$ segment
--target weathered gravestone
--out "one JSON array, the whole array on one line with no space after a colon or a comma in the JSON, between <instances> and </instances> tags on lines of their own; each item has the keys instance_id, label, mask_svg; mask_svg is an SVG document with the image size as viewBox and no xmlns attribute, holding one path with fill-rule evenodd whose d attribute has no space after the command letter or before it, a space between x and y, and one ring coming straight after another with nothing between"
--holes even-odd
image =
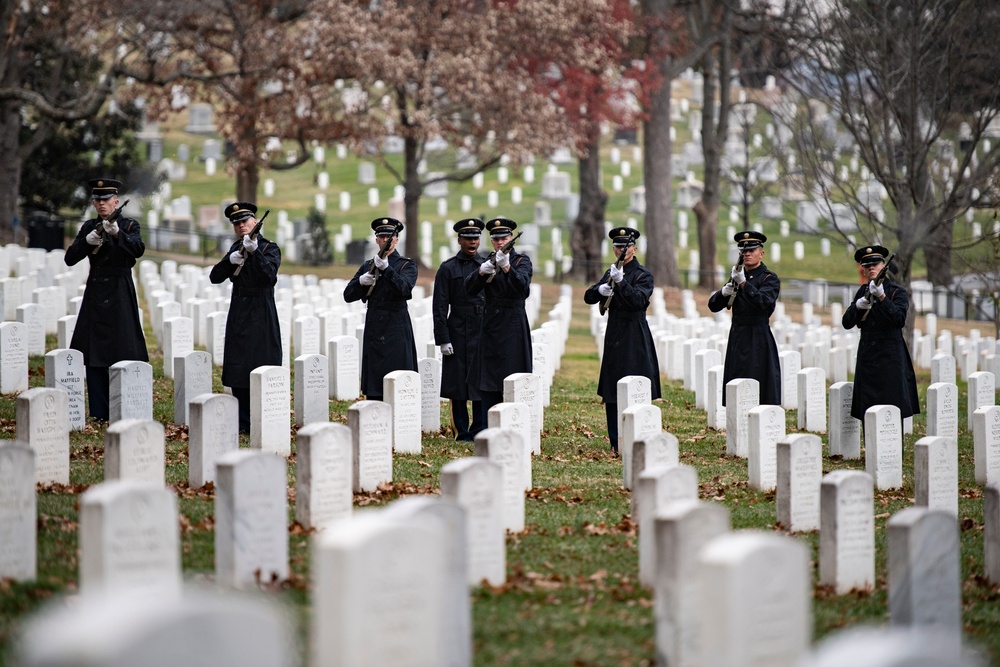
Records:
<instances>
[{"instance_id":1,"label":"weathered gravestone","mask_svg":"<svg viewBox=\"0 0 1000 667\"><path fill-rule=\"evenodd\" d=\"M497 428L510 429L518 432L525 444L525 450L522 461L523 469L524 488L529 491L532 487L532 465L530 445L531 432L530 409L526 404L504 402L491 407L487 416L489 428Z\"/></svg>"},{"instance_id":2,"label":"weathered gravestone","mask_svg":"<svg viewBox=\"0 0 1000 667\"><path fill-rule=\"evenodd\" d=\"M441 360L434 358L426 357L418 360L418 371L421 381L421 431L434 433L441 429L441 406L440 397L441 375Z\"/></svg>"},{"instance_id":3,"label":"weathered gravestone","mask_svg":"<svg viewBox=\"0 0 1000 667\"><path fill-rule=\"evenodd\" d=\"M379 484L392 482L392 407L384 401L358 401L348 408L348 424L352 433L352 476L354 493L377 491Z\"/></svg>"},{"instance_id":4,"label":"weathered gravestone","mask_svg":"<svg viewBox=\"0 0 1000 667\"><path fill-rule=\"evenodd\" d=\"M360 351L358 338L352 335L334 336L328 341L327 346L330 366L329 379L330 398L337 400L356 400L360 393Z\"/></svg>"},{"instance_id":5,"label":"weathered gravestone","mask_svg":"<svg viewBox=\"0 0 1000 667\"><path fill-rule=\"evenodd\" d=\"M289 414L291 406L289 370L282 366L261 366L250 372L250 398L251 412L250 445L252 449L287 457L291 452Z\"/></svg>"},{"instance_id":6,"label":"weathered gravestone","mask_svg":"<svg viewBox=\"0 0 1000 667\"><path fill-rule=\"evenodd\" d=\"M8 441L0 445L0 579L12 579L18 581L34 580L36 575L37 529L35 452L24 443Z\"/></svg>"},{"instance_id":7,"label":"weathered gravestone","mask_svg":"<svg viewBox=\"0 0 1000 667\"><path fill-rule=\"evenodd\" d=\"M661 430L638 439L633 443L631 467L632 472L631 479L638 480L640 474L647 469L663 466L670 467L679 465L679 445L677 437ZM634 522L638 523L638 511L637 507L638 499L638 493L633 493L631 497L631 511Z\"/></svg>"},{"instance_id":8,"label":"weathered gravestone","mask_svg":"<svg viewBox=\"0 0 1000 667\"><path fill-rule=\"evenodd\" d=\"M962 629L961 573L958 524L954 515L948 512L912 506L898 512L889 519L887 526L889 610L891 625L941 631L953 635L958 642Z\"/></svg>"},{"instance_id":9,"label":"weathered gravestone","mask_svg":"<svg viewBox=\"0 0 1000 667\"><path fill-rule=\"evenodd\" d=\"M185 356L194 351L194 329L193 320L188 317L174 317L163 321L163 368L164 376L171 379L175 377L176 358Z\"/></svg>"},{"instance_id":10,"label":"weathered gravestone","mask_svg":"<svg viewBox=\"0 0 1000 667\"><path fill-rule=\"evenodd\" d=\"M200 591L185 591L184 596L133 596L126 594L103 596L83 596L67 605L55 605L28 622L19 645L18 663L26 667L169 667L182 664L197 667L216 665L239 665L243 667L292 667L299 664L294 654L294 630L285 610L276 603L260 597L230 596Z\"/></svg>"},{"instance_id":11,"label":"weathered gravestone","mask_svg":"<svg viewBox=\"0 0 1000 667\"><path fill-rule=\"evenodd\" d=\"M312 566L315 594L312 601L311 664L347 667L369 667L375 665L445 665L446 647L442 645L442 625L445 619L445 571L447 552L441 523L431 519L403 522L378 511L332 525L315 539Z\"/></svg>"},{"instance_id":12,"label":"weathered gravestone","mask_svg":"<svg viewBox=\"0 0 1000 667\"><path fill-rule=\"evenodd\" d=\"M121 361L112 365L109 370L110 378L109 402L110 424L122 419L140 419L151 420L153 416L153 374L152 367L148 362L134 361Z\"/></svg>"},{"instance_id":13,"label":"weathered gravestone","mask_svg":"<svg viewBox=\"0 0 1000 667\"><path fill-rule=\"evenodd\" d=\"M987 579L995 585L1000 583L1000 482L992 482L984 486L984 569Z\"/></svg>"},{"instance_id":14,"label":"weathered gravestone","mask_svg":"<svg viewBox=\"0 0 1000 667\"><path fill-rule=\"evenodd\" d=\"M294 362L295 375L294 400L295 425L301 427L309 424L327 422L330 416L328 378L329 364L325 355L313 354L298 356Z\"/></svg>"},{"instance_id":15,"label":"weathered gravestone","mask_svg":"<svg viewBox=\"0 0 1000 667\"><path fill-rule=\"evenodd\" d=\"M764 491L774 490L777 483L777 458L776 443L785 438L785 410L779 406L771 405L763 405L751 409L748 413L748 467L749 483L752 488Z\"/></svg>"},{"instance_id":16,"label":"weathered gravestone","mask_svg":"<svg viewBox=\"0 0 1000 667\"><path fill-rule=\"evenodd\" d=\"M109 425L105 433L104 476L106 481L117 480L130 481L162 486L165 484L165 445L163 425L153 420L124 419Z\"/></svg>"},{"instance_id":17,"label":"weathered gravestone","mask_svg":"<svg viewBox=\"0 0 1000 667\"><path fill-rule=\"evenodd\" d=\"M504 380L504 402L525 404L528 408L530 429L528 433L530 452L537 455L541 453L540 439L543 419L543 413L541 383L541 376L533 373L517 373L507 376Z\"/></svg>"},{"instance_id":18,"label":"weathered gravestone","mask_svg":"<svg viewBox=\"0 0 1000 667\"><path fill-rule=\"evenodd\" d=\"M206 331L206 349L212 356L214 366L222 366L224 359L224 347L226 327L228 313L223 311L214 311L207 316Z\"/></svg>"},{"instance_id":19,"label":"weathered gravestone","mask_svg":"<svg viewBox=\"0 0 1000 667\"><path fill-rule=\"evenodd\" d=\"M766 664L775 667L794 665L808 650L812 633L812 584L808 550L805 544L794 538L754 531L741 531L720 535L706 544L700 555L698 617L701 664L705 667L739 667Z\"/></svg>"},{"instance_id":20,"label":"weathered gravestone","mask_svg":"<svg viewBox=\"0 0 1000 667\"><path fill-rule=\"evenodd\" d=\"M160 596L179 595L181 584L181 555L177 503L174 493L162 486L122 480L105 482L92 487L80 496L79 538L80 552L79 573L81 594L88 595L115 592L133 595L139 593Z\"/></svg>"},{"instance_id":21,"label":"weathered gravestone","mask_svg":"<svg viewBox=\"0 0 1000 667\"><path fill-rule=\"evenodd\" d=\"M861 422L850 414L853 397L854 382L837 382L830 386L829 394L830 398L829 421L829 456L835 456L839 455L845 459L859 459L861 455Z\"/></svg>"},{"instance_id":22,"label":"weathered gravestone","mask_svg":"<svg viewBox=\"0 0 1000 667\"><path fill-rule=\"evenodd\" d=\"M996 481L1000 481L1000 406L987 406L977 410L973 416L974 456L974 471L976 484L986 484Z\"/></svg>"},{"instance_id":23,"label":"weathered gravestone","mask_svg":"<svg viewBox=\"0 0 1000 667\"><path fill-rule=\"evenodd\" d=\"M238 400L231 395L219 394L202 394L191 399L189 403L190 410L189 437L189 485L194 488L199 488L216 479L216 463L220 457L239 448L238 417Z\"/></svg>"},{"instance_id":24,"label":"weathered gravestone","mask_svg":"<svg viewBox=\"0 0 1000 667\"><path fill-rule=\"evenodd\" d=\"M956 517L958 516L958 489L959 485L958 464L958 450L956 440L941 436L928 436L916 441L914 448L914 471L915 505L949 512Z\"/></svg>"},{"instance_id":25,"label":"weathered gravestone","mask_svg":"<svg viewBox=\"0 0 1000 667\"><path fill-rule=\"evenodd\" d=\"M970 374L968 378L967 425L968 430L973 430L973 413L980 408L995 405L995 378L991 372L980 371Z\"/></svg>"},{"instance_id":26,"label":"weathered gravestone","mask_svg":"<svg viewBox=\"0 0 1000 667\"><path fill-rule=\"evenodd\" d=\"M970 655L960 655L953 637L943 638L936 632L925 630L916 631L897 628L857 627L832 633L819 644L812 655L800 663L799 667L912 667L979 667L981 662Z\"/></svg>"},{"instance_id":27,"label":"weathered gravestone","mask_svg":"<svg viewBox=\"0 0 1000 667\"><path fill-rule=\"evenodd\" d=\"M472 667L473 661L471 600L467 582L469 566L465 542L467 527L466 511L462 506L449 499L440 496L412 495L394 501L387 506L384 513L386 517L406 524L430 520L438 523L443 549L443 558L436 566L443 569L442 594L443 599L442 616L440 624L440 642L443 653L441 664L456 667Z\"/></svg>"},{"instance_id":28,"label":"weathered gravestone","mask_svg":"<svg viewBox=\"0 0 1000 667\"><path fill-rule=\"evenodd\" d=\"M35 388L22 392L16 399L16 408L17 441L27 445L35 452L35 481L40 484L53 483L68 484L70 463L67 393L59 389L41 388Z\"/></svg>"},{"instance_id":29,"label":"weathered gravestone","mask_svg":"<svg viewBox=\"0 0 1000 667\"><path fill-rule=\"evenodd\" d=\"M41 304L25 303L16 308L16 320L25 325L26 341L27 350L29 355L45 355L45 309Z\"/></svg>"},{"instance_id":30,"label":"weathered gravestone","mask_svg":"<svg viewBox=\"0 0 1000 667\"><path fill-rule=\"evenodd\" d=\"M798 373L802 368L801 355L798 351L788 350L779 352L779 360L781 376L782 398L782 407L787 410L799 408L798 389Z\"/></svg>"},{"instance_id":31,"label":"weathered gravestone","mask_svg":"<svg viewBox=\"0 0 1000 667\"><path fill-rule=\"evenodd\" d=\"M649 378L642 376L626 376L618 380L616 385L617 411L617 421L619 437L619 441L610 443L613 448L619 449L624 428L623 423L623 411L629 407L651 403L651 384Z\"/></svg>"},{"instance_id":32,"label":"weathered gravestone","mask_svg":"<svg viewBox=\"0 0 1000 667\"><path fill-rule=\"evenodd\" d=\"M777 520L788 530L795 532L817 530L820 525L820 490L822 478L822 443L819 437L813 434L792 434L784 437L776 443L777 470L776 495Z\"/></svg>"},{"instance_id":33,"label":"weathered gravestone","mask_svg":"<svg viewBox=\"0 0 1000 667\"><path fill-rule=\"evenodd\" d=\"M386 374L383 379L383 387L384 401L392 406L393 421L392 426L392 444L394 452L419 454L422 450L421 437L421 382L419 374L415 371L397 370Z\"/></svg>"},{"instance_id":34,"label":"weathered gravestone","mask_svg":"<svg viewBox=\"0 0 1000 667\"><path fill-rule=\"evenodd\" d=\"M518 431L508 428L500 428L490 427L475 436L474 451L476 456L486 458L500 466L502 473L502 491L503 527L514 533L524 531L525 496L524 491L524 461L526 445L524 439Z\"/></svg>"},{"instance_id":35,"label":"weathered gravestone","mask_svg":"<svg viewBox=\"0 0 1000 667\"><path fill-rule=\"evenodd\" d=\"M941 436L957 441L958 435L958 389L956 384L939 382L930 384L927 389L926 398L927 417L926 422L926 435L931 436Z\"/></svg>"},{"instance_id":36,"label":"weathered gravestone","mask_svg":"<svg viewBox=\"0 0 1000 667\"><path fill-rule=\"evenodd\" d=\"M720 504L693 500L673 503L659 511L654 519L656 561L655 566L654 599L657 664L681 667L693 667L700 664L700 637L698 608L701 595L698 575L700 568L699 555L703 547L715 538L730 531L729 509Z\"/></svg>"},{"instance_id":37,"label":"weathered gravestone","mask_svg":"<svg viewBox=\"0 0 1000 667\"><path fill-rule=\"evenodd\" d=\"M28 362L27 331L24 323L7 321L0 324L0 394L10 394L28 390Z\"/></svg>"},{"instance_id":38,"label":"weathered gravestone","mask_svg":"<svg viewBox=\"0 0 1000 667\"><path fill-rule=\"evenodd\" d=\"M217 461L215 500L215 560L216 580L220 585L238 588L250 588L288 579L288 519L286 482L287 465L283 458L270 453L247 450L239 450L222 455Z\"/></svg>"},{"instance_id":39,"label":"weathered gravestone","mask_svg":"<svg viewBox=\"0 0 1000 667\"><path fill-rule=\"evenodd\" d=\"M954 357L949 354L937 354L931 358L931 384L941 382L951 384L956 384L956 362Z\"/></svg>"},{"instance_id":40,"label":"weathered gravestone","mask_svg":"<svg viewBox=\"0 0 1000 667\"><path fill-rule=\"evenodd\" d=\"M502 470L499 464L480 457L469 457L447 463L441 468L440 484L442 497L449 498L464 508L466 513L466 525L465 544L468 566L468 586L477 586L485 580L491 586L501 586L506 580L506 546L503 519L502 484Z\"/></svg>"},{"instance_id":41,"label":"weathered gravestone","mask_svg":"<svg viewBox=\"0 0 1000 667\"><path fill-rule=\"evenodd\" d=\"M638 496L632 521L637 525L639 533L639 580L644 586L651 587L655 585L656 555L655 520L661 510L669 507L671 503L698 499L698 488L697 471L689 466L676 465L651 467L643 471L636 480L636 489L634 495Z\"/></svg>"},{"instance_id":42,"label":"weathered gravestone","mask_svg":"<svg viewBox=\"0 0 1000 667\"><path fill-rule=\"evenodd\" d=\"M875 585L875 544L873 498L873 480L867 473L850 470L839 470L827 474L822 480L819 565L819 579L821 584L833 586L839 595L854 589L868 590Z\"/></svg>"},{"instance_id":43,"label":"weathered gravestone","mask_svg":"<svg viewBox=\"0 0 1000 667\"><path fill-rule=\"evenodd\" d=\"M875 405L867 409L865 416L865 471L873 478L876 488L880 490L898 488L902 487L902 427L899 408L893 405Z\"/></svg>"},{"instance_id":44,"label":"weathered gravestone","mask_svg":"<svg viewBox=\"0 0 1000 667\"><path fill-rule=\"evenodd\" d=\"M814 367L801 369L797 375L797 389L798 399L797 422L798 428L813 432L823 432L827 427L826 404L826 374L822 368Z\"/></svg>"},{"instance_id":45,"label":"weathered gravestone","mask_svg":"<svg viewBox=\"0 0 1000 667\"><path fill-rule=\"evenodd\" d=\"M83 363L83 355L79 351L68 349L59 349L48 352L45 356L45 387L61 389L67 393L67 416L70 430L81 430L86 426L85 384L86 369Z\"/></svg>"},{"instance_id":46,"label":"weathered gravestone","mask_svg":"<svg viewBox=\"0 0 1000 667\"><path fill-rule=\"evenodd\" d=\"M620 438L620 449L622 458L623 482L626 489L633 489L636 481L632 475L633 467L634 444L636 440L649 438L662 431L662 413L660 407L649 404L642 404L629 407L622 411L622 428Z\"/></svg>"},{"instance_id":47,"label":"weathered gravestone","mask_svg":"<svg viewBox=\"0 0 1000 667\"><path fill-rule=\"evenodd\" d=\"M186 355L174 357L174 423L179 424L190 424L190 415L189 404L192 399L203 394L211 393L213 376L211 356L208 352L198 350L190 352Z\"/></svg>"},{"instance_id":48,"label":"weathered gravestone","mask_svg":"<svg viewBox=\"0 0 1000 667\"><path fill-rule=\"evenodd\" d=\"M724 365L718 365L709 369L706 381L707 386L706 393L706 404L708 427L715 430L724 430L726 426L726 409L722 402L724 391L723 381L724 375Z\"/></svg>"},{"instance_id":49,"label":"weathered gravestone","mask_svg":"<svg viewBox=\"0 0 1000 667\"><path fill-rule=\"evenodd\" d=\"M759 382L754 379L743 378L730 380L726 386L726 451L727 455L747 458L749 446L748 430L749 426L749 411L759 405Z\"/></svg>"},{"instance_id":50,"label":"weathered gravestone","mask_svg":"<svg viewBox=\"0 0 1000 667\"><path fill-rule=\"evenodd\" d=\"M352 438L351 429L345 425L326 422L314 422L299 429L296 442L296 483L295 520L304 527L322 529L337 521L351 518L353 509L352 458Z\"/></svg>"}]
</instances>

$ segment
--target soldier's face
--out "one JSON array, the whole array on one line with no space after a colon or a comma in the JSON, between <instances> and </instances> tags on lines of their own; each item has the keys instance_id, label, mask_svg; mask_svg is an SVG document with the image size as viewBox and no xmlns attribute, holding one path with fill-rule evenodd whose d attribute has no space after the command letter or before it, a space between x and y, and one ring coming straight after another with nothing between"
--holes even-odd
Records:
<instances>
[{"instance_id":1,"label":"soldier's face","mask_svg":"<svg viewBox=\"0 0 1000 667\"><path fill-rule=\"evenodd\" d=\"M622 264L627 263L634 257L635 251L635 245L626 246L613 246L613 250L616 258L621 258L622 252L625 249L625 257Z\"/></svg>"},{"instance_id":2,"label":"soldier's face","mask_svg":"<svg viewBox=\"0 0 1000 667\"><path fill-rule=\"evenodd\" d=\"M476 253L480 247L481 241L480 237L460 237L458 240L461 251L468 255L472 255Z\"/></svg>"},{"instance_id":3,"label":"soldier's face","mask_svg":"<svg viewBox=\"0 0 1000 667\"><path fill-rule=\"evenodd\" d=\"M113 196L106 199L94 199L92 202L98 214L101 218L105 218L119 205L119 200L117 196Z\"/></svg>"},{"instance_id":4,"label":"soldier's face","mask_svg":"<svg viewBox=\"0 0 1000 667\"><path fill-rule=\"evenodd\" d=\"M257 222L256 218L252 217L233 224L234 233L240 237L244 236L250 233Z\"/></svg>"},{"instance_id":5,"label":"soldier's face","mask_svg":"<svg viewBox=\"0 0 1000 667\"><path fill-rule=\"evenodd\" d=\"M389 254L395 249L399 237L396 235L380 235L376 234L376 241L379 247L380 248L384 248L387 240L389 241Z\"/></svg>"},{"instance_id":6,"label":"soldier's face","mask_svg":"<svg viewBox=\"0 0 1000 667\"><path fill-rule=\"evenodd\" d=\"M743 252L744 264L747 269L753 269L760 265L764 256L764 251L763 247L757 247Z\"/></svg>"},{"instance_id":7,"label":"soldier's face","mask_svg":"<svg viewBox=\"0 0 1000 667\"><path fill-rule=\"evenodd\" d=\"M864 267L863 266L867 280L871 281L875 278L884 266L884 262L879 262L876 264L868 265Z\"/></svg>"},{"instance_id":8,"label":"soldier's face","mask_svg":"<svg viewBox=\"0 0 1000 667\"><path fill-rule=\"evenodd\" d=\"M510 239L510 235L497 238L495 237L491 237L491 242L494 250L498 250Z\"/></svg>"}]
</instances>

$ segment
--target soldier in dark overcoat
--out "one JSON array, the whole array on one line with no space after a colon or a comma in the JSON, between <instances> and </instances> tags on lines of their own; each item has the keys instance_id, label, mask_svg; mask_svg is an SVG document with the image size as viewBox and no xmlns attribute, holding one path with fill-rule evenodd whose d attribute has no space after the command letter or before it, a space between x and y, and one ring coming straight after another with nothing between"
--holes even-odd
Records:
<instances>
[{"instance_id":1,"label":"soldier in dark overcoat","mask_svg":"<svg viewBox=\"0 0 1000 667\"><path fill-rule=\"evenodd\" d=\"M119 205L118 193L122 185L118 180L102 178L90 180L91 199L99 217L85 221L63 258L70 267L88 257L90 269L82 302L70 346L84 355L91 418L107 421L110 415L109 396L110 383L109 368L114 363L127 360L148 361L148 355L138 311L137 297L131 270L145 249L138 221L114 213Z\"/></svg>"},{"instance_id":2,"label":"soldier in dark overcoat","mask_svg":"<svg viewBox=\"0 0 1000 667\"><path fill-rule=\"evenodd\" d=\"M417 371L418 367L413 330L406 303L410 299L417 277L417 267L414 261L401 255L395 250L403 224L394 218L378 218L371 223L380 251L370 260L365 261L345 288L344 297L348 303L360 300L367 304L361 365L361 390L368 400L383 400L383 377L392 371L403 370Z\"/></svg>"},{"instance_id":3,"label":"soldier in dark overcoat","mask_svg":"<svg viewBox=\"0 0 1000 667\"><path fill-rule=\"evenodd\" d=\"M612 450L617 452L619 441L617 410L617 383L621 378L634 375L647 377L650 381L650 401L661 397L659 369L655 347L646 318L646 313L654 287L653 275L634 257L636 249L635 241L642 235L637 229L619 226L609 232L616 257L623 262L621 268L613 263L600 281L585 291L584 302L592 305L612 299L608 305L608 321L604 337L604 346L597 392L605 402L608 433Z\"/></svg>"},{"instance_id":4,"label":"soldier in dark overcoat","mask_svg":"<svg viewBox=\"0 0 1000 667\"><path fill-rule=\"evenodd\" d=\"M257 223L257 207L251 202L236 202L225 208L225 214L232 224L237 238L227 253L210 271L210 282L217 284L229 279L233 285L226 326L223 361L222 384L230 388L239 403L239 430L248 434L250 430L250 373L260 366L281 366L283 361L279 322L274 297L274 290L281 261L281 254L278 245L259 234L251 239L251 234Z\"/></svg>"},{"instance_id":5,"label":"soldier in dark overcoat","mask_svg":"<svg viewBox=\"0 0 1000 667\"><path fill-rule=\"evenodd\" d=\"M768 322L780 293L780 279L763 264L765 235L754 230L735 233L734 239L743 258L743 264L733 267L730 281L711 295L708 305L711 312L719 312L727 308L732 307L732 318L724 366L723 386L735 378L749 378L758 380L760 405L780 405L782 396L780 366L777 346ZM731 307L728 302L734 294L735 298Z\"/></svg>"},{"instance_id":6,"label":"soldier in dark overcoat","mask_svg":"<svg viewBox=\"0 0 1000 667\"><path fill-rule=\"evenodd\" d=\"M895 405L900 409L901 417L906 418L920 412L914 369L902 332L905 325L909 302L907 293L903 288L887 279L880 284L873 282L885 265L889 250L879 245L860 247L855 254L855 259L861 266L869 282L859 288L854 301L844 312L842 323L846 330L857 326L860 331L855 372L851 414L863 424L866 410L874 405Z\"/></svg>"},{"instance_id":7,"label":"soldier in dark overcoat","mask_svg":"<svg viewBox=\"0 0 1000 667\"><path fill-rule=\"evenodd\" d=\"M525 302L530 293L532 266L530 259L512 248L508 254L500 251L518 224L509 218L499 217L486 222L485 228L490 234L491 242L496 253L492 260L484 261L477 271L470 274L465 281L466 292L471 296L485 293L484 313L479 343L479 358L471 364L469 371L469 384L481 391L483 423L488 423L488 412L491 407L503 401L504 379L511 374L532 372L532 348Z\"/></svg>"},{"instance_id":8,"label":"soldier in dark overcoat","mask_svg":"<svg viewBox=\"0 0 1000 667\"><path fill-rule=\"evenodd\" d=\"M440 346L442 357L442 370L440 396L451 400L452 415L457 441L472 441L477 433L487 427L482 418L482 407L478 388L468 385L468 372L470 364L478 360L478 340L482 323L485 296L482 291L471 296L465 291L465 280L471 274L477 272L485 258L478 253L484 224L480 218L469 218L457 221L453 227L458 236L459 252L441 264L436 274L432 299L435 343ZM471 429L467 403L472 400L472 422Z\"/></svg>"}]
</instances>

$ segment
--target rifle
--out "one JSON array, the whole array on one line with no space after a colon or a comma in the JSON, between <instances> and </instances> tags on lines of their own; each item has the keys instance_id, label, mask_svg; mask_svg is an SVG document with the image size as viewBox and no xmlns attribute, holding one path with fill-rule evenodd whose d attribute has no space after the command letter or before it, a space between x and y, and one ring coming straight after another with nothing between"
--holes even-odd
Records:
<instances>
[{"instance_id":1,"label":"rifle","mask_svg":"<svg viewBox=\"0 0 1000 667\"><path fill-rule=\"evenodd\" d=\"M106 220L108 222L115 222L121 215L124 209L128 204L130 200L125 200L122 204L111 212ZM97 229L100 236L105 240L107 238L106 233L103 228L103 224L99 224L95 229ZM92 254L97 254L101 246L96 246L92 252Z\"/></svg>"},{"instance_id":2,"label":"rifle","mask_svg":"<svg viewBox=\"0 0 1000 667\"><path fill-rule=\"evenodd\" d=\"M252 240L256 238L261 230L264 220L270 212L269 208L263 216L259 219L254 227L247 236ZM241 263L234 272L234 276L238 276L241 271L243 266ZM246 259L246 253L241 249L241 253Z\"/></svg>"},{"instance_id":3,"label":"rifle","mask_svg":"<svg viewBox=\"0 0 1000 667\"><path fill-rule=\"evenodd\" d=\"M727 308L731 308L733 306L736 296L737 291L739 286L735 284L734 280L732 277L729 282L733 283L734 291L730 296L728 301ZM743 267L744 263L744 252L740 249L739 254L738 262L736 266L736 270L737 272Z\"/></svg>"},{"instance_id":4,"label":"rifle","mask_svg":"<svg viewBox=\"0 0 1000 667\"><path fill-rule=\"evenodd\" d=\"M384 260L389 253L392 243L393 236L389 236L384 245L380 247L378 257ZM369 273L374 275L375 281L369 287L366 297L370 296L381 272L373 262L372 266Z\"/></svg>"},{"instance_id":5,"label":"rifle","mask_svg":"<svg viewBox=\"0 0 1000 667\"><path fill-rule=\"evenodd\" d=\"M615 265L620 270L624 264L624 261L626 257L628 248L634 245L634 242L631 238L623 249L616 262ZM609 308L614 295L607 296L606 300L599 302L599 311L602 316L606 313ZM607 284L613 286L613 279L609 276Z\"/></svg>"},{"instance_id":6,"label":"rifle","mask_svg":"<svg viewBox=\"0 0 1000 667\"><path fill-rule=\"evenodd\" d=\"M884 266L876 276L873 281L876 285L881 285L887 274L890 263L894 257L894 252L885 261ZM865 291L864 298L870 299L870 283L865 286ZM870 313L872 308L868 308L863 314L861 320L865 321Z\"/></svg>"},{"instance_id":7,"label":"rifle","mask_svg":"<svg viewBox=\"0 0 1000 667\"><path fill-rule=\"evenodd\" d=\"M521 236L523 232L520 232L503 245L499 250L505 254L509 254L514 245L517 240ZM492 262L496 268L495 258L498 251L495 250L488 256L487 261ZM492 282L496 274L490 274L486 281L488 283Z\"/></svg>"}]
</instances>

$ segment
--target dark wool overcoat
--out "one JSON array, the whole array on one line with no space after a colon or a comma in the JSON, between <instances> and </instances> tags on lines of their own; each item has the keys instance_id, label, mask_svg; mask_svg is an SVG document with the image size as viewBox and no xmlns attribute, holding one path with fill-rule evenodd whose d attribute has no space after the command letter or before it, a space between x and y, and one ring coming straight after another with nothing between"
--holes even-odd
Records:
<instances>
[{"instance_id":1,"label":"dark wool overcoat","mask_svg":"<svg viewBox=\"0 0 1000 667\"><path fill-rule=\"evenodd\" d=\"M435 345L452 344L454 354L442 357L441 397L457 401L480 400L479 389L468 385L468 371L470 366L478 357L478 344L486 295L482 291L470 296L465 289L465 279L477 270L486 258L478 254L468 255L460 251L457 255L444 261L439 268L435 278L432 304Z\"/></svg>"}]
</instances>

